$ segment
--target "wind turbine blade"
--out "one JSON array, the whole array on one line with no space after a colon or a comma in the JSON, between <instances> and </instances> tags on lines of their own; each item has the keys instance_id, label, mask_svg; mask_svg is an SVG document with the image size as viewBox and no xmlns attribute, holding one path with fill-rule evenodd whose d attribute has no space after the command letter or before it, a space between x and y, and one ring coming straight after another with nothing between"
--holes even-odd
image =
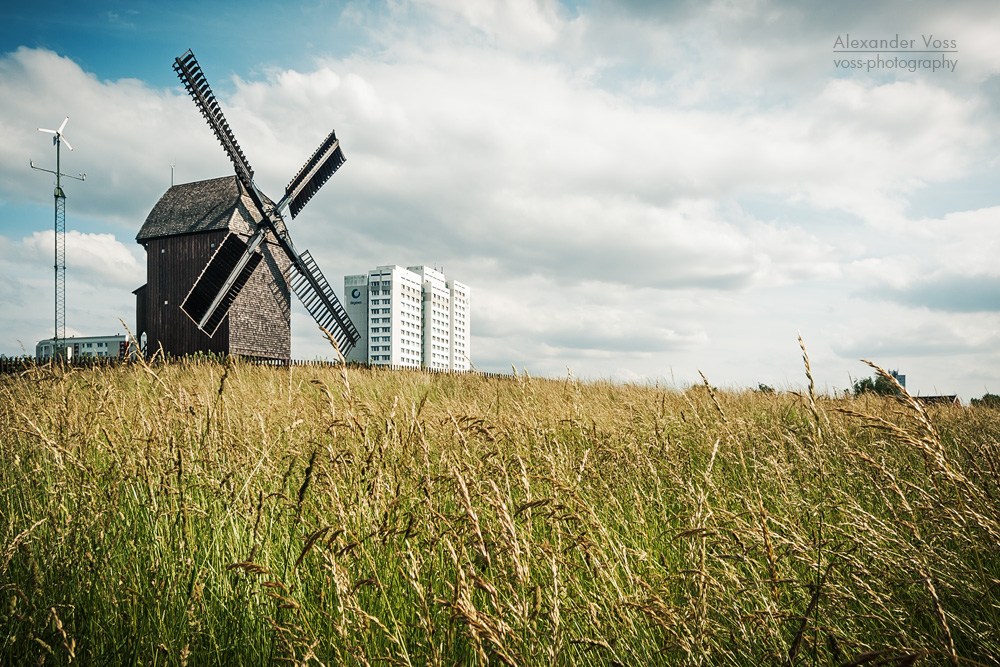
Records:
<instances>
[{"instance_id":1,"label":"wind turbine blade","mask_svg":"<svg viewBox=\"0 0 1000 667\"><path fill-rule=\"evenodd\" d=\"M73 148L65 137L66 136L58 135L63 143L68 147L70 151L73 151Z\"/></svg>"},{"instance_id":2,"label":"wind turbine blade","mask_svg":"<svg viewBox=\"0 0 1000 667\"><path fill-rule=\"evenodd\" d=\"M59 128L58 132L61 134L67 123L69 119L69 116L67 116L62 123Z\"/></svg>"},{"instance_id":3,"label":"wind turbine blade","mask_svg":"<svg viewBox=\"0 0 1000 667\"><path fill-rule=\"evenodd\" d=\"M57 131L48 129L41 128L37 128L37 130L43 132L53 134L59 134Z\"/></svg>"}]
</instances>

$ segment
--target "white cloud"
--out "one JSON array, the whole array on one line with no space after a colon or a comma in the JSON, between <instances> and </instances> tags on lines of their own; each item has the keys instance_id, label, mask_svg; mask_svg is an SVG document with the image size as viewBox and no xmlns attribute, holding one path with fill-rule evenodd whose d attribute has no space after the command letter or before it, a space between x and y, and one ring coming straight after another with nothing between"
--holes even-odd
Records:
<instances>
[{"instance_id":1,"label":"white cloud","mask_svg":"<svg viewBox=\"0 0 1000 667\"><path fill-rule=\"evenodd\" d=\"M66 265L68 271L89 282L99 282L112 288L134 289L145 281L145 266L140 264L134 253L110 234L93 234L70 230L65 235ZM54 230L47 230L33 233L21 241L22 250L18 254L20 262L37 264L54 259Z\"/></svg>"},{"instance_id":2,"label":"white cloud","mask_svg":"<svg viewBox=\"0 0 1000 667\"><path fill-rule=\"evenodd\" d=\"M38 203L51 202L51 187L46 187L44 177L26 168L30 158L44 168L55 169L55 160L48 137L35 131L37 126L48 127L68 114L70 118L65 131L75 151L62 151L62 170L67 173L87 172L87 182L65 181L68 216L85 216L136 229L170 182L170 164L177 163L179 175L185 180L217 176L228 171L227 161L190 101L172 92L155 90L138 80L100 81L69 59L46 50L21 48L0 58L0 98L5 99L4 112L0 119L0 173L5 181L0 191L0 200L23 199Z\"/></svg>"},{"instance_id":3,"label":"white cloud","mask_svg":"<svg viewBox=\"0 0 1000 667\"><path fill-rule=\"evenodd\" d=\"M946 215L940 219L928 219L917 221L912 225L912 232L925 239L928 245L934 249L934 263L944 270L965 275L1000 275L1000 265L996 262L1000 252L1000 206L969 211L957 211Z\"/></svg>"},{"instance_id":4,"label":"white cloud","mask_svg":"<svg viewBox=\"0 0 1000 667\"><path fill-rule=\"evenodd\" d=\"M502 45L527 49L548 46L555 42L564 23L559 16L561 9L560 4L551 0L425 0L428 4L459 15L471 26L487 35L494 42Z\"/></svg>"},{"instance_id":5,"label":"white cloud","mask_svg":"<svg viewBox=\"0 0 1000 667\"><path fill-rule=\"evenodd\" d=\"M864 287L864 293L874 298L888 300L918 308L926 308L946 312L1000 312L1000 273L995 260L1000 247L1000 227L997 223L1000 207L966 211L957 211L937 219L923 219L909 222L906 235L897 247L885 250L882 256L855 260L849 273Z\"/></svg>"},{"instance_id":6,"label":"white cloud","mask_svg":"<svg viewBox=\"0 0 1000 667\"><path fill-rule=\"evenodd\" d=\"M885 358L897 360L916 357L934 357L942 359L953 355L957 357L975 355L979 357L970 364L965 360L962 366L979 364L995 373L995 364L1000 358L1000 315L994 313L985 318L976 315L952 313L948 318L938 318L926 312L915 312L903 310L896 306L887 309L903 316L893 319L888 319L879 326L848 333L835 342L834 348L841 354L850 357Z\"/></svg>"},{"instance_id":7,"label":"white cloud","mask_svg":"<svg viewBox=\"0 0 1000 667\"><path fill-rule=\"evenodd\" d=\"M68 335L100 335L124 333L119 317L130 324L134 319L135 301L131 291L144 282L145 271L131 252L111 235L82 233L71 229L67 234L66 330ZM10 355L22 353L19 341L33 354L35 341L52 336L54 321L53 230L36 233L17 241L0 235L0 304L5 314L0 320L0 352Z\"/></svg>"},{"instance_id":8,"label":"white cloud","mask_svg":"<svg viewBox=\"0 0 1000 667\"><path fill-rule=\"evenodd\" d=\"M572 260L596 252L609 260L654 267L643 279L669 283L671 274L708 284L743 286L750 275L766 273L800 278L838 275L836 252L797 229L765 224L741 230L720 215L691 211L712 209L715 198L739 198L744 192L764 192L859 216L878 226L904 226L905 195L923 183L960 176L975 157L984 133L969 121L976 105L922 83L876 85L833 80L814 97L804 97L796 106L709 112L627 103L573 76L564 67L534 63L463 45L419 54L406 63L392 65L357 58L327 62L314 73L276 72L267 81L242 82L234 99L239 109L257 109L272 127L297 114L302 118L287 134L305 140L301 127L319 128L335 119L350 161L337 180L337 206L352 202L352 191L392 208L406 206L402 222L380 214L370 232L419 244L429 225L448 232L451 254L464 250L504 254L522 270L529 264L547 264L568 279L580 276ZM277 141L267 152L277 158L289 151ZM281 165L290 174L295 162Z\"/></svg>"}]
</instances>

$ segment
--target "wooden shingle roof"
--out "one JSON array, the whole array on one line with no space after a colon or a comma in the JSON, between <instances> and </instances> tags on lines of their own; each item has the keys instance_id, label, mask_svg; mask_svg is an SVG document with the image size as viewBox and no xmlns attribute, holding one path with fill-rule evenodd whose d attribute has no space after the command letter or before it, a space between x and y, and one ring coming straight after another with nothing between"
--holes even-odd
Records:
<instances>
[{"instance_id":1,"label":"wooden shingle roof","mask_svg":"<svg viewBox=\"0 0 1000 667\"><path fill-rule=\"evenodd\" d=\"M136 237L136 241L140 243L148 239L195 233L223 230L244 234L251 234L249 218L258 222L260 218L235 175L220 178L175 185L168 189L152 209ZM283 224L278 224L278 230L284 232Z\"/></svg>"}]
</instances>

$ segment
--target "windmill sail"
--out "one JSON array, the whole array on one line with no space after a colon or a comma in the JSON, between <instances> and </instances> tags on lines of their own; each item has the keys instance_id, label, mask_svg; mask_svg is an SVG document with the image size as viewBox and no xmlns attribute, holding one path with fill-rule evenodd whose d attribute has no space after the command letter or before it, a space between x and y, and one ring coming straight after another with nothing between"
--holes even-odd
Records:
<instances>
[{"instance_id":1,"label":"windmill sail","mask_svg":"<svg viewBox=\"0 0 1000 667\"><path fill-rule=\"evenodd\" d=\"M256 249L263 237L263 232L259 232L248 244L235 234L229 234L212 257L191 289L181 306L182 310L204 331L212 338L234 301L264 257Z\"/></svg>"},{"instance_id":2,"label":"windmill sail","mask_svg":"<svg viewBox=\"0 0 1000 667\"><path fill-rule=\"evenodd\" d=\"M263 204L253 182L253 170L239 146L203 73L193 53L189 50L182 56L175 59L174 70L197 105L233 163L237 176L259 208L263 209Z\"/></svg>"},{"instance_id":3,"label":"windmill sail","mask_svg":"<svg viewBox=\"0 0 1000 667\"><path fill-rule=\"evenodd\" d=\"M317 323L332 334L337 343L342 354L347 354L359 340L360 336L343 307L307 249L290 266L289 282L294 292Z\"/></svg>"},{"instance_id":4,"label":"windmill sail","mask_svg":"<svg viewBox=\"0 0 1000 667\"><path fill-rule=\"evenodd\" d=\"M335 134L334 130L328 136L286 188L285 200L289 202L289 206L293 219L305 205L346 160Z\"/></svg>"}]
</instances>

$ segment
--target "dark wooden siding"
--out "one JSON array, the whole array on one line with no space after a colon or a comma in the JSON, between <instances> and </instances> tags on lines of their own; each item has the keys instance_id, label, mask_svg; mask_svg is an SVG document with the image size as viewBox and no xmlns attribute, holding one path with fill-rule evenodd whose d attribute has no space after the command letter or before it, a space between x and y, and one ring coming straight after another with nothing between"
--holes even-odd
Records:
<instances>
[{"instance_id":1,"label":"dark wooden siding","mask_svg":"<svg viewBox=\"0 0 1000 667\"><path fill-rule=\"evenodd\" d=\"M217 247L227 235L226 230L202 233L149 239L145 243L147 258L147 283L146 288L147 318L147 354L152 355L161 348L168 354L177 356L199 352L229 353L229 318L223 320L212 338L199 330L196 325L179 307Z\"/></svg>"},{"instance_id":2,"label":"dark wooden siding","mask_svg":"<svg viewBox=\"0 0 1000 667\"><path fill-rule=\"evenodd\" d=\"M137 326L147 333L147 356L156 353L161 347L167 354L178 356L199 352L243 355L286 361L290 360L290 292L286 279L289 261L277 245L267 243L262 246L265 257L230 309L229 315L221 322L213 338L199 330L194 322L179 308L204 267L226 236L226 231L217 231L149 239L145 243L147 255L147 284L137 292Z\"/></svg>"}]
</instances>

